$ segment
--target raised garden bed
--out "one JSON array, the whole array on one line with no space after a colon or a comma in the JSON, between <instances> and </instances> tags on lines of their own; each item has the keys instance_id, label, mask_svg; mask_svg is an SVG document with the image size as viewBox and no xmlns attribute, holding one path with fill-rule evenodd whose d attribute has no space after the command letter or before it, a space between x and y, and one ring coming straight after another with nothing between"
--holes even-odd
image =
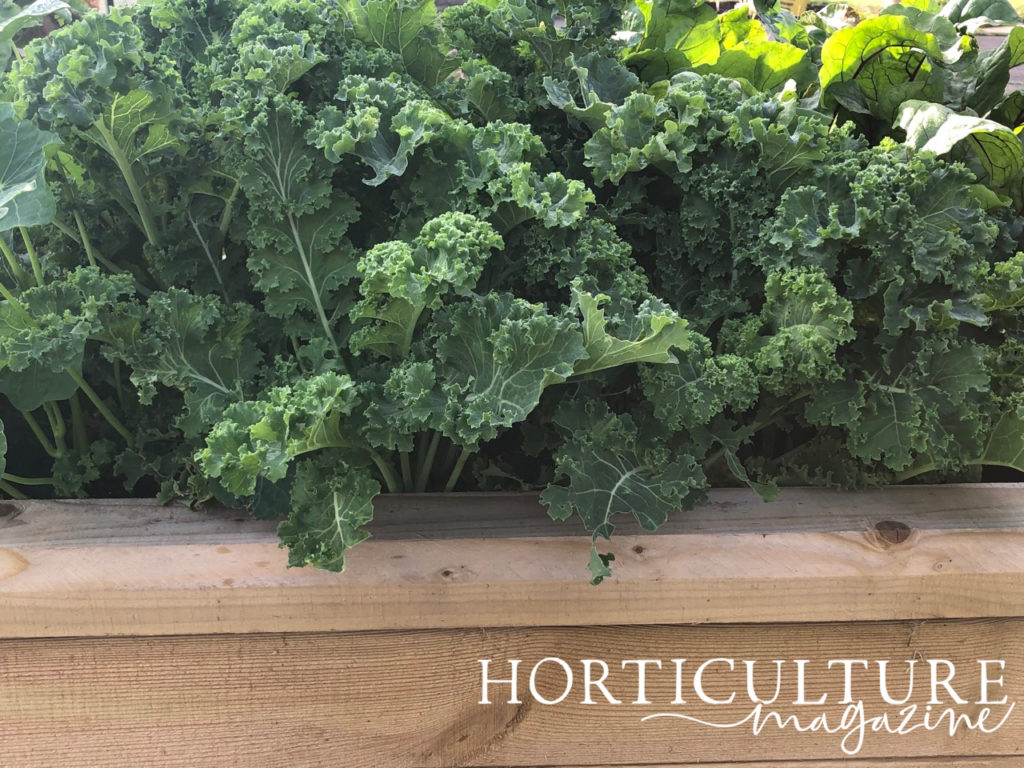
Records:
<instances>
[{"instance_id":1,"label":"raised garden bed","mask_svg":"<svg viewBox=\"0 0 1024 768\"><path fill-rule=\"evenodd\" d=\"M1010 76L1024 61L1023 20L1006 3L896 6L856 24L758 3L719 15L704 2L478 1L437 14L433 0L154 0L96 15L80 0L0 1L0 493L0 586L0 768L127 766L760 766L1015 766L1023 761L1024 588L1022 487L951 484L1024 478L1024 101ZM993 50L982 50L978 28L1012 25ZM849 494L792 489L804 485L857 489ZM119 495L183 502L97 501Z\"/></svg>"},{"instance_id":2,"label":"raised garden bed","mask_svg":"<svg viewBox=\"0 0 1024 768\"><path fill-rule=\"evenodd\" d=\"M672 711L723 724L741 721L753 708L744 690L742 659L765 666L756 678L768 699L774 682L773 660L806 659L806 698L830 697L823 706L794 706L794 664L784 668L777 712L808 722L821 713L837 724L844 710L842 668L827 669L826 660L870 659L870 674L854 668L853 692L869 717L900 711L879 698L876 662L891 662L890 695L902 699L906 691L905 660L917 659L921 674L908 704L928 705L928 661L954 663L953 687L969 704L953 706L959 715L980 716L978 659L1005 660L1005 668L989 667L990 693L993 726L1013 702L1024 702L1024 507L1020 485L963 485L849 493L788 489L778 502L764 504L742 491L712 491L711 501L652 535L626 528L615 540L616 572L599 587L588 586L582 565L590 541L549 522L531 495L423 496L380 500L372 538L353 552L347 574L286 568L271 526L229 513L215 516L130 502L33 502L14 505L0 524L0 753L10 766L331 766L393 768L420 766L804 766L1012 768L1024 761L1024 718L1015 710L994 733L917 729L903 736L867 731L855 757L842 752L843 733L805 732L769 724L755 737L750 722L725 731L668 717L641 721L647 715ZM529 669L548 656L565 660L577 675L566 701L546 706L528 696ZM703 678L706 696L735 702L708 706L692 695L693 667L682 676L686 706L671 706L675 684L670 659L686 658L692 665L718 657L736 662L710 664ZM611 665L608 688L623 704L582 704L582 659L603 659ZM507 678L508 659L521 659L520 705L504 702L509 687L493 686L491 706L481 704L481 659L493 659L494 678ZM648 669L646 694L652 705L636 705L636 675L618 667L624 659L664 659L664 670ZM555 700L567 681L550 660L537 675L539 695Z\"/></svg>"}]
</instances>

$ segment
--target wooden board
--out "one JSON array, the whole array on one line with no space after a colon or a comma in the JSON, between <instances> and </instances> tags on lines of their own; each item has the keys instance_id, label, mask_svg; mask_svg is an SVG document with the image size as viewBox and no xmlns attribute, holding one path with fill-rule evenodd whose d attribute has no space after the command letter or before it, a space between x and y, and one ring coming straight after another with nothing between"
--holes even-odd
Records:
<instances>
[{"instance_id":1,"label":"wooden board","mask_svg":"<svg viewBox=\"0 0 1024 768\"><path fill-rule=\"evenodd\" d=\"M749 768L815 768L839 764L852 768L1018 768L1024 764L1024 712L1017 711L993 734L918 730L901 736L868 732L855 760L842 760L841 734L799 733L769 725L756 737L749 726L718 730L673 719L640 719L659 712L677 712L720 723L739 721L752 710L742 675L719 663L707 668L705 695L722 700L737 691L733 704L705 705L694 696L689 668L682 687L686 705L672 706L675 674L649 669L645 694L651 705L636 704L636 673L622 673L617 665L623 659L661 659L684 658L693 663L717 657L757 661L768 674L756 677L762 697L770 699L775 680L771 660L806 659L807 699L828 692L826 705L796 707L794 673L786 666L777 712L840 717L843 673L825 668L825 659L888 660L899 673L890 678L892 695L901 699L908 689L904 661L949 660L957 666L953 686L970 703L957 711L978 716L976 660L997 653L1006 661L1002 689L990 689L990 700L1002 693L1024 708L1024 619L999 620L745 626L474 629L366 633L243 635L189 637L7 640L0 642L0 751L3 765L14 768L229 767L459 768L467 766L605 766L658 768L739 765ZM524 671L545 657L559 657L576 670L576 684L563 704L543 705L526 692L528 674L522 673L521 704L507 704L508 686L491 688L492 705L481 705L481 658L507 666L507 659L521 659ZM606 703L595 689L595 705L580 704L584 691L579 681L582 659L603 659L611 665L608 688L623 704ZM852 693L870 716L901 709L880 701L876 673L852 678ZM566 678L541 672L536 687L543 697L555 699ZM925 704L929 693L918 675L911 703Z\"/></svg>"},{"instance_id":2,"label":"wooden board","mask_svg":"<svg viewBox=\"0 0 1024 768\"><path fill-rule=\"evenodd\" d=\"M709 505L679 517L662 532L648 535L626 525L607 547L616 554L614 577L595 589L588 584L585 566L590 540L577 527L549 521L533 495L383 498L374 538L353 550L346 574L287 568L271 525L225 513L208 516L179 507L165 508L133 502L8 504L0 526L0 637L36 637L338 631L513 626L847 621L1024 616L1024 490L1020 485L890 489L863 494L786 488L777 502L766 505L746 490L713 490Z\"/></svg>"}]
</instances>

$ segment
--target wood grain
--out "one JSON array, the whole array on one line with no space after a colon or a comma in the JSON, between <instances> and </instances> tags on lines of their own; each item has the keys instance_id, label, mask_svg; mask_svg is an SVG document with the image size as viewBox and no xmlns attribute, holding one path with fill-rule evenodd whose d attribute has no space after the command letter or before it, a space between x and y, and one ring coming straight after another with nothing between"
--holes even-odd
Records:
<instances>
[{"instance_id":1,"label":"wood grain","mask_svg":"<svg viewBox=\"0 0 1024 768\"><path fill-rule=\"evenodd\" d=\"M655 532L647 531L631 520L616 521L617 534L646 535L709 533L765 533L868 530L880 520L898 520L913 528L946 529L1019 527L1024 524L1024 483L974 484L893 487L850 492L786 487L775 502L763 503L747 489L714 489L705 503L692 510L675 514ZM259 540L273 534L277 523L251 519L243 512L215 508L198 511L181 504L161 506L152 501L131 499L72 500L0 502L0 542L7 546L44 545L59 547L90 545L187 542L193 544ZM375 540L408 540L511 537L524 538L577 535L580 529L577 521L558 523L545 514L536 494L520 493L384 494L375 500L375 518L371 527Z\"/></svg>"},{"instance_id":2,"label":"wood grain","mask_svg":"<svg viewBox=\"0 0 1024 768\"><path fill-rule=\"evenodd\" d=\"M832 699L842 696L842 672L825 668L824 659L860 658L891 661L947 659L957 664L956 687L971 702L978 698L975 659L997 655L1008 662L1003 677L1009 700L1024 703L1024 619L999 620L748 626L476 629L329 634L10 640L0 642L0 747L3 764L18 768L112 768L135 764L155 768L217 768L221 766L385 768L458 768L477 766L673 767L738 765L747 768L815 768L841 764L849 768L1018 768L1024 764L1024 711L1011 716L1002 729L990 734L918 731L900 736L869 732L855 760L842 760L838 734L803 733L768 727L755 737L748 728L717 730L678 721L640 719L662 710L675 693L672 675L648 674L647 695L653 705L634 705L636 676L615 671L616 660L641 658L702 660L721 656L767 664L769 688L775 684L770 659L807 659L808 695L829 692ZM506 704L480 705L480 659L521 659L525 670L546 656L558 656L579 668L579 659L600 658L614 666L607 685L625 703L584 705L579 684L563 704L544 706L524 696L524 705ZM703 705L684 687L687 706L666 708L719 722L738 720L751 709L741 677L718 665L709 669L706 692L720 698L738 689L737 702L718 706ZM869 712L896 711L879 700L877 679L856 677L853 690ZM537 688L552 699L564 680L540 675ZM793 675L787 672L779 701L793 701ZM843 706L828 700L825 706L805 708L837 717ZM905 693L906 676L893 676L893 695ZM928 694L922 689L911 702L924 704ZM978 707L970 703L960 711L977 714ZM782 714L802 709L779 705Z\"/></svg>"},{"instance_id":3,"label":"wood grain","mask_svg":"<svg viewBox=\"0 0 1024 768\"><path fill-rule=\"evenodd\" d=\"M1020 757L990 757L931 757L911 759L897 758L875 758L868 760L846 759L842 760L756 761L748 761L724 763L714 762L659 764L638 764L606 766L586 766L586 768L1021 768ZM579 764L563 768L585 768Z\"/></svg>"},{"instance_id":4,"label":"wood grain","mask_svg":"<svg viewBox=\"0 0 1024 768\"><path fill-rule=\"evenodd\" d=\"M384 499L376 537L353 550L346 574L287 568L270 526L223 512L206 517L186 509L126 503L12 505L0 533L0 637L34 637L345 631L503 626L849 621L1024 616L1024 494L1020 485L898 489L860 494L787 489L778 503L764 504L745 491L713 491L708 506L680 518L662 534L618 534L607 547L616 554L614 577L595 589L588 584L585 567L590 539L547 521L534 496ZM884 520L906 524L905 538L879 532ZM458 538L477 527L482 531L474 538Z\"/></svg>"},{"instance_id":5,"label":"wood grain","mask_svg":"<svg viewBox=\"0 0 1024 768\"><path fill-rule=\"evenodd\" d=\"M842 760L784 761L748 761L724 763L714 762L659 764L617 764L613 766L564 766L564 768L1021 768L1020 757L989 757L931 757L911 759L897 758L875 758L868 760L846 759Z\"/></svg>"}]
</instances>

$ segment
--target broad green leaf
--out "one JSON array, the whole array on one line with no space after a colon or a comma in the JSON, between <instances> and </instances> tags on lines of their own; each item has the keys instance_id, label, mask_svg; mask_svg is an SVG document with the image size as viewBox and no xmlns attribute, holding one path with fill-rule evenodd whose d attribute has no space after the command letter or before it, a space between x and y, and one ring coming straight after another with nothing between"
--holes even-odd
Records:
<instances>
[{"instance_id":1,"label":"broad green leaf","mask_svg":"<svg viewBox=\"0 0 1024 768\"><path fill-rule=\"evenodd\" d=\"M651 83L668 79L678 72L704 64L713 64L720 55L720 34L718 17L713 7L698 0L640 0L637 3L645 23L644 34L638 43L626 52L624 59L626 65L636 72L644 82Z\"/></svg>"},{"instance_id":2,"label":"broad green leaf","mask_svg":"<svg viewBox=\"0 0 1024 768\"><path fill-rule=\"evenodd\" d=\"M1024 63L1024 27L1016 25L1020 25L1024 20L1018 19L1013 27L998 50L1006 50L1008 57L1006 64L1007 68L1014 68Z\"/></svg>"},{"instance_id":3,"label":"broad green leaf","mask_svg":"<svg viewBox=\"0 0 1024 768\"><path fill-rule=\"evenodd\" d=\"M891 118L900 102L912 98L923 98L927 95L941 96L941 84L929 78L933 69L928 59L936 61L953 60L959 57L959 47L945 55L936 37L915 27L909 18L901 15L885 15L864 20L856 26L839 30L830 36L822 46L819 79L822 90L822 105L828 107L835 103L834 86L855 81L874 114L884 118Z\"/></svg>"},{"instance_id":4,"label":"broad green leaf","mask_svg":"<svg viewBox=\"0 0 1024 768\"><path fill-rule=\"evenodd\" d=\"M278 532L283 545L289 548L289 566L313 565L326 570L338 572L344 570L346 552L352 547L369 537L369 533L362 528L373 519L373 499L380 491L380 484L362 467L331 464L326 459L313 462L304 462L298 466L292 492L288 519L279 525Z\"/></svg>"},{"instance_id":5,"label":"broad green leaf","mask_svg":"<svg viewBox=\"0 0 1024 768\"><path fill-rule=\"evenodd\" d=\"M851 448L862 458L874 461L882 460L886 465L895 470L901 470L911 465L916 454L926 448L921 416L915 407L914 399L909 393L881 389L868 397L864 411L860 414L858 427L853 436Z\"/></svg>"},{"instance_id":6,"label":"broad green leaf","mask_svg":"<svg viewBox=\"0 0 1024 768\"><path fill-rule=\"evenodd\" d=\"M511 75L483 61L471 61L463 64L460 69L466 80L462 83L463 109L468 112L473 109L489 123L494 123L498 121L514 122L521 110L525 109L525 103L513 96L514 88Z\"/></svg>"},{"instance_id":7,"label":"broad green leaf","mask_svg":"<svg viewBox=\"0 0 1024 768\"><path fill-rule=\"evenodd\" d=\"M225 407L242 397L241 386L253 376L261 361L261 355L254 351L254 314L247 305L226 306L212 297L200 297L179 289L151 295L139 321L110 328L108 341L131 368L131 380L138 389L140 402L150 404L158 394L157 385L178 390L184 394L184 409L178 424L188 438L202 433L220 417Z\"/></svg>"},{"instance_id":8,"label":"broad green leaf","mask_svg":"<svg viewBox=\"0 0 1024 768\"><path fill-rule=\"evenodd\" d=\"M699 499L706 484L704 473L691 455L675 456L665 449L653 431L641 430L630 416L611 413L605 406L589 403L584 407L578 402L568 407L575 412L562 426L573 431L556 456L556 473L569 479L567 485L549 485L540 496L552 518L564 521L576 513L594 539L610 537L615 527L614 518L620 515L631 517L648 530L654 530L666 521L670 513L689 508ZM598 568L592 551L591 568L595 579L608 574ZM601 557L604 566L608 565L609 557Z\"/></svg>"},{"instance_id":9,"label":"broad green leaf","mask_svg":"<svg viewBox=\"0 0 1024 768\"><path fill-rule=\"evenodd\" d=\"M17 228L50 223L55 213L54 199L44 177L47 147L61 143L58 137L48 132L40 130L29 121L16 118L13 104L0 102L0 233Z\"/></svg>"},{"instance_id":10,"label":"broad green leaf","mask_svg":"<svg viewBox=\"0 0 1024 768\"><path fill-rule=\"evenodd\" d=\"M955 347L931 358L926 369L929 385L959 403L969 392L986 392L989 387L989 373L986 367L985 354L981 348L974 345L959 347Z\"/></svg>"},{"instance_id":11,"label":"broad green leaf","mask_svg":"<svg viewBox=\"0 0 1024 768\"><path fill-rule=\"evenodd\" d=\"M584 345L588 356L576 363L574 373L583 374L634 363L677 363L673 349L688 350L693 344L692 335L687 322L668 307L653 300L645 302L638 308L622 304L613 318L606 317L606 307L612 298L603 294L594 295L573 286L573 302L581 314Z\"/></svg>"},{"instance_id":12,"label":"broad green leaf","mask_svg":"<svg viewBox=\"0 0 1024 768\"><path fill-rule=\"evenodd\" d=\"M701 78L695 74L671 85L662 100L646 93L634 93L623 104L612 108L606 118L606 124L587 141L585 147L586 165L592 168L597 184L618 183L626 173L641 171L652 166L671 176L688 173L692 167L692 154L697 149L699 137L694 129L709 110L706 95L702 93Z\"/></svg>"},{"instance_id":13,"label":"broad green leaf","mask_svg":"<svg viewBox=\"0 0 1024 768\"><path fill-rule=\"evenodd\" d=\"M617 61L591 53L577 59L573 55L566 61L575 77L567 82L544 77L544 86L551 103L579 120L595 131L604 126L606 116L613 105L620 104L639 87L637 77Z\"/></svg>"},{"instance_id":14,"label":"broad green leaf","mask_svg":"<svg viewBox=\"0 0 1024 768\"><path fill-rule=\"evenodd\" d=\"M588 569L591 574L591 583L596 586L600 584L604 578L611 576L610 563L614 562L615 558L614 554L602 554L597 551L596 544L592 543L590 557L588 563Z\"/></svg>"},{"instance_id":15,"label":"broad green leaf","mask_svg":"<svg viewBox=\"0 0 1024 768\"><path fill-rule=\"evenodd\" d=\"M47 364L40 362L30 362L22 369L16 371L10 368L0 368L0 394L4 394L16 409L28 412L39 408L46 402L66 400L77 391L78 385L70 375L64 371L54 371ZM68 360L74 368L81 368L81 357Z\"/></svg>"},{"instance_id":16,"label":"broad green leaf","mask_svg":"<svg viewBox=\"0 0 1024 768\"><path fill-rule=\"evenodd\" d=\"M773 501L778 497L779 489L774 483L765 483L753 480L737 455L733 450L726 448L724 456L730 471L736 479L742 482L758 494L766 502Z\"/></svg>"},{"instance_id":17,"label":"broad green leaf","mask_svg":"<svg viewBox=\"0 0 1024 768\"><path fill-rule=\"evenodd\" d=\"M827 88L831 83L852 80L859 76L872 61L881 57L897 55L905 49L915 48L937 59L943 54L934 36L917 30L906 16L886 15L868 19L855 26L839 30L828 39L822 48L822 65L819 76L822 89Z\"/></svg>"},{"instance_id":18,"label":"broad green leaf","mask_svg":"<svg viewBox=\"0 0 1024 768\"><path fill-rule=\"evenodd\" d=\"M907 347L900 354L895 372L877 371L866 376L860 388L864 398L857 398L854 415L848 422L848 445L852 453L862 460L882 462L889 469L902 472L924 458L937 467L962 467L982 446L980 439L987 423L979 409L980 400L989 389L989 375L986 365L986 352L981 346L967 342L953 344L936 336L914 340L915 347Z\"/></svg>"},{"instance_id":19,"label":"broad green leaf","mask_svg":"<svg viewBox=\"0 0 1024 768\"><path fill-rule=\"evenodd\" d=\"M945 104L957 104L959 112L965 112L964 106L979 115L989 112L1003 101L1010 79L1010 70L1024 63L1024 27L1015 27L996 50L979 53L975 61L958 70L955 77L951 76Z\"/></svg>"},{"instance_id":20,"label":"broad green leaf","mask_svg":"<svg viewBox=\"0 0 1024 768\"><path fill-rule=\"evenodd\" d=\"M902 0L900 5L933 14L937 14L941 9L944 3L940 0Z\"/></svg>"},{"instance_id":21,"label":"broad green leaf","mask_svg":"<svg viewBox=\"0 0 1024 768\"><path fill-rule=\"evenodd\" d=\"M1015 413L1004 413L992 428L983 452L976 462L981 464L1010 467L1020 471L1024 471L1024 419Z\"/></svg>"},{"instance_id":22,"label":"broad green leaf","mask_svg":"<svg viewBox=\"0 0 1024 768\"><path fill-rule=\"evenodd\" d=\"M795 80L801 89L814 79L814 67L808 58L806 51L784 42L763 40L752 42L745 42L723 51L717 62L697 69L705 71L745 80L760 91L775 91L791 79Z\"/></svg>"},{"instance_id":23,"label":"broad green leaf","mask_svg":"<svg viewBox=\"0 0 1024 768\"><path fill-rule=\"evenodd\" d=\"M933 35L941 50L947 50L956 46L958 42L962 42L962 34L950 20L931 11L915 8L904 3L889 5L880 12L880 16L902 16L907 18L913 27L922 32Z\"/></svg>"},{"instance_id":24,"label":"broad green leaf","mask_svg":"<svg viewBox=\"0 0 1024 768\"><path fill-rule=\"evenodd\" d=\"M106 152L119 164L133 165L146 155L164 149L172 148L184 152L184 146L168 132L167 122L174 117L171 105L150 91L139 89L123 94L115 94L99 121L84 130L83 134Z\"/></svg>"},{"instance_id":25,"label":"broad green leaf","mask_svg":"<svg viewBox=\"0 0 1024 768\"><path fill-rule=\"evenodd\" d=\"M983 171L986 181L995 189L1010 192L1015 190L1018 198L1021 176L1024 171L1024 152L1020 139L1011 129L994 121L957 113L943 105L919 101L908 101L902 106L898 125L907 133L906 144L918 150L934 152L939 155L949 154L956 149L970 156L976 167Z\"/></svg>"},{"instance_id":26,"label":"broad green leaf","mask_svg":"<svg viewBox=\"0 0 1024 768\"><path fill-rule=\"evenodd\" d=\"M33 287L22 292L16 305L6 302L0 303L0 390L18 410L31 411L51 400L68 399L78 387L68 370L80 375L86 343L90 338L103 336L107 322L129 294L134 291L131 279L122 275L104 275L94 268L79 268L58 279L54 278L43 287Z\"/></svg>"},{"instance_id":27,"label":"broad green leaf","mask_svg":"<svg viewBox=\"0 0 1024 768\"><path fill-rule=\"evenodd\" d=\"M357 36L361 40L397 54L401 57L407 73L420 84L430 90L454 70L455 64L440 48L436 9L433 0L346 0L344 7Z\"/></svg>"},{"instance_id":28,"label":"broad green leaf","mask_svg":"<svg viewBox=\"0 0 1024 768\"><path fill-rule=\"evenodd\" d=\"M739 6L719 16L722 48L727 50L745 44L761 42L769 40L768 34L764 25L756 18L751 18L749 6Z\"/></svg>"},{"instance_id":29,"label":"broad green leaf","mask_svg":"<svg viewBox=\"0 0 1024 768\"><path fill-rule=\"evenodd\" d=\"M670 513L682 509L691 493L704 483L703 473L691 458L657 465L645 464L633 449L579 445L570 441L559 454L559 471L569 476L569 486L551 485L541 494L541 501L549 507L549 515L562 521L577 512L589 533L609 539L615 527L613 518L618 515L633 516L645 529L654 530L666 521Z\"/></svg>"},{"instance_id":30,"label":"broad green leaf","mask_svg":"<svg viewBox=\"0 0 1024 768\"><path fill-rule=\"evenodd\" d=\"M834 285L820 269L805 267L769 275L765 285L765 302L759 319L750 320L740 326L736 334L735 351L750 360L754 368L764 376L764 382L769 390L778 394L828 381L838 381L842 376L842 368L837 358L839 348L857 336L851 326L854 316L852 304L838 293Z\"/></svg>"},{"instance_id":31,"label":"broad green leaf","mask_svg":"<svg viewBox=\"0 0 1024 768\"><path fill-rule=\"evenodd\" d=\"M732 354L713 354L710 343L706 338L695 336L693 347L685 352L677 351L678 363L641 367L640 373L645 397L654 404L654 414L657 419L671 429L688 428L707 424L729 407L740 413L750 408L756 400L759 390L757 378L746 359Z\"/></svg>"},{"instance_id":32,"label":"broad green leaf","mask_svg":"<svg viewBox=\"0 0 1024 768\"><path fill-rule=\"evenodd\" d=\"M851 377L841 381L835 382L825 389L813 395L808 401L804 411L805 416L809 422L822 426L845 426L855 421L859 412L864 406L864 385Z\"/></svg>"},{"instance_id":33,"label":"broad green leaf","mask_svg":"<svg viewBox=\"0 0 1024 768\"><path fill-rule=\"evenodd\" d=\"M816 43L820 45L826 34L824 30L809 24L804 24L780 4L770 0L753 0L752 5L758 20L771 34L772 39L788 42L805 49L809 48Z\"/></svg>"},{"instance_id":34,"label":"broad green leaf","mask_svg":"<svg viewBox=\"0 0 1024 768\"><path fill-rule=\"evenodd\" d=\"M988 115L988 119L1002 124L1019 134L1024 124L1024 90L1016 90L1006 95L1002 100Z\"/></svg>"},{"instance_id":35,"label":"broad green leaf","mask_svg":"<svg viewBox=\"0 0 1024 768\"><path fill-rule=\"evenodd\" d=\"M373 170L376 175L363 181L369 186L378 186L391 177L403 175L415 150L435 138L439 128L451 122L451 118L427 100L420 98L396 77L385 80L352 77L343 82L338 94L339 100L346 104L344 111L331 107L321 111L316 129L316 145L324 148L327 159L337 164L345 154L356 156Z\"/></svg>"},{"instance_id":36,"label":"broad green leaf","mask_svg":"<svg viewBox=\"0 0 1024 768\"><path fill-rule=\"evenodd\" d=\"M574 363L586 357L582 335L570 319L549 315L542 307L505 294L493 293L462 303L435 315L436 351L440 370L445 372L444 388L449 398L445 434L465 446L475 446L478 442L495 438L500 430L522 421L535 409L545 388L565 381L573 372Z\"/></svg>"},{"instance_id":37,"label":"broad green leaf","mask_svg":"<svg viewBox=\"0 0 1024 768\"><path fill-rule=\"evenodd\" d=\"M348 285L356 275L355 251L345 236L349 226L360 214L355 200L341 190L332 190L329 180L332 167L323 156L304 143L301 129L284 110L258 117L241 170L241 184L252 206L249 239L253 247L246 266L256 275L256 287L265 294L264 310L272 316L286 319L289 330L304 338L322 337L339 350L337 321L350 311L354 297Z\"/></svg>"},{"instance_id":38,"label":"broad green leaf","mask_svg":"<svg viewBox=\"0 0 1024 768\"><path fill-rule=\"evenodd\" d=\"M950 0L940 9L939 14L971 33L982 27L989 26L1014 26L1021 23L1022 19L1008 0Z\"/></svg>"},{"instance_id":39,"label":"broad green leaf","mask_svg":"<svg viewBox=\"0 0 1024 768\"><path fill-rule=\"evenodd\" d=\"M256 286L267 295L266 312L275 317L290 318L299 310L304 310L317 319L326 338L333 339L337 318L348 309L347 300L341 298L342 290L356 274L356 261L353 249L344 238L344 233L355 214L351 200L340 197L328 208L301 216L288 213L279 221L259 223L252 235L257 247L250 258L250 269L257 275Z\"/></svg>"}]
</instances>

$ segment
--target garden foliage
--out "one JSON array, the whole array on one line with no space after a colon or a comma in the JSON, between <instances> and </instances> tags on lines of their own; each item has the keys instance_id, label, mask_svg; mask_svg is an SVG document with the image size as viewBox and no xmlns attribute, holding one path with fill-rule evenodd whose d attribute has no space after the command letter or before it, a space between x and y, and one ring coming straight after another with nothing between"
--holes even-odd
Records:
<instances>
[{"instance_id":1,"label":"garden foliage","mask_svg":"<svg viewBox=\"0 0 1024 768\"><path fill-rule=\"evenodd\" d=\"M259 516L286 516L278 528L291 562L341 570L347 549L364 538L378 492L537 489L553 518L579 517L597 542L628 516L650 529L703 499L711 486L746 484L767 499L793 483L846 487L974 477L984 464L1024 470L1024 219L1024 92L1005 94L1009 68L1024 62L1024 28L1014 29L1001 49L982 54L973 35L980 17L1014 23L1004 2L904 3L846 30L761 5L720 15L694 0L589 1L475 0L437 15L429 0L143 0L131 10L85 15L24 47L11 43L26 14L71 10L56 0L14 5L0 5L0 47L10 47L0 106L0 388L7 455L1 487L11 495L148 495L249 506ZM590 567L600 581L612 558L594 547Z\"/></svg>"}]
</instances>

